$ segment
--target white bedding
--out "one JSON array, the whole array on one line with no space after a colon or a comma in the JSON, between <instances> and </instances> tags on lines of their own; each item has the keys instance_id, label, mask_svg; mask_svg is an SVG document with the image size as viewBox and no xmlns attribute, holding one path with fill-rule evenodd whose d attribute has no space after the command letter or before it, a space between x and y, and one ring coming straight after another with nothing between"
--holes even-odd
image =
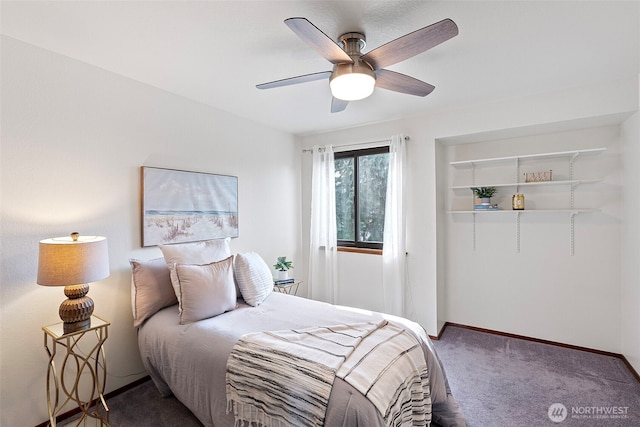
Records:
<instances>
[{"instance_id":1,"label":"white bedding","mask_svg":"<svg viewBox=\"0 0 640 427\"><path fill-rule=\"evenodd\" d=\"M339 323L347 324L377 321L385 319L402 326L414 334L422 345L429 370L432 406L432 421L443 426L462 426L466 425L455 400L450 392L444 371L424 330L418 324L397 317L332 305L285 294L273 293L260 306L250 307L240 300L236 309L215 317L185 325L178 325L178 305L165 308L154 315L139 329L138 338L143 363L162 395L174 394L206 426L229 427L234 425L234 415L227 412L227 405L225 381L227 360L237 340L246 333L333 325ZM326 426L369 426L384 425L383 420L373 405L355 389L341 379L336 379L329 401L325 422Z\"/></svg>"}]
</instances>

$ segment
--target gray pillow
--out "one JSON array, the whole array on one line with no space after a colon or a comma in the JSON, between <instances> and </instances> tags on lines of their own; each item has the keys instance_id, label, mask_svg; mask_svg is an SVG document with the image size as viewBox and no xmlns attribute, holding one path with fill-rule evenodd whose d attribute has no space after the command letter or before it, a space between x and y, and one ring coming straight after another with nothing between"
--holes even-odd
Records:
<instances>
[{"instance_id":1,"label":"gray pillow","mask_svg":"<svg viewBox=\"0 0 640 427\"><path fill-rule=\"evenodd\" d=\"M231 255L229 244L230 238L220 239L197 242L174 244L168 244L158 245L163 254L167 265L171 273L171 282L179 302L180 300L177 279L174 268L174 264L196 264L201 265L219 261L225 259Z\"/></svg>"},{"instance_id":2,"label":"gray pillow","mask_svg":"<svg viewBox=\"0 0 640 427\"><path fill-rule=\"evenodd\" d=\"M134 259L130 259L130 263L132 267L132 305L134 321L134 327L139 327L148 318L164 307L176 304L178 301L170 279L170 271L163 257L145 261Z\"/></svg>"},{"instance_id":3,"label":"gray pillow","mask_svg":"<svg viewBox=\"0 0 640 427\"><path fill-rule=\"evenodd\" d=\"M185 324L213 317L235 308L237 295L233 275L233 256L224 260L204 265L182 264L175 264L175 270L178 281L180 312L179 324Z\"/></svg>"}]
</instances>

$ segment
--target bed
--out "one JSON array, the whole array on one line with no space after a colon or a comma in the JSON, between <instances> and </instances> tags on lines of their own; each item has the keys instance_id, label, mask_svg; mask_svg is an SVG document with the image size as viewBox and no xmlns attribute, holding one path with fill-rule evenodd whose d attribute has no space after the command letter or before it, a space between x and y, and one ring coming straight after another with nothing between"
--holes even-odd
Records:
<instances>
[{"instance_id":1,"label":"bed","mask_svg":"<svg viewBox=\"0 0 640 427\"><path fill-rule=\"evenodd\" d=\"M256 305L254 296L249 296L250 304L243 297L250 294L246 288L238 287L238 278L243 274L232 267L231 282L226 284L228 291L235 296L232 308L219 307L217 315L200 314L201 319L185 321L186 299L175 303L176 295L185 296L184 289L170 289L177 292L173 296L166 288L169 275L167 265L180 266L171 255L164 251L165 259L153 260L155 270L150 270L150 264L132 260L134 275L133 297L134 319L138 332L138 343L143 364L162 396L174 395L206 426L224 427L244 424L236 421L237 412L228 400L230 355L240 350L238 346L246 337L261 336L264 331L295 331L338 325L387 324L403 331L414 339L428 368L429 411L427 420L415 425L465 426L465 421L450 390L444 370L427 335L419 325L406 319L379 313L329 304L291 295L272 292L272 278L270 290L265 288ZM374 403L345 379L334 377L322 423L326 426L381 426L388 425ZM164 292L164 296L149 309L149 298L143 298L145 291L152 291L155 299ZM298 425L298 423L264 421L265 425ZM159 282L163 282L164 290L159 292ZM228 258L226 264L234 265ZM146 289L152 281L153 287Z\"/></svg>"}]
</instances>

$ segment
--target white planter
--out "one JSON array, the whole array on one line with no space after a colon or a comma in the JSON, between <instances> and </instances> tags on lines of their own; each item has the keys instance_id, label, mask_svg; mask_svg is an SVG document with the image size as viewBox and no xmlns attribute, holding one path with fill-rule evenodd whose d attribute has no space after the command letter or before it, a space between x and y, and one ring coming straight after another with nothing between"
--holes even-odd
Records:
<instances>
[{"instance_id":1,"label":"white planter","mask_svg":"<svg viewBox=\"0 0 640 427\"><path fill-rule=\"evenodd\" d=\"M289 273L288 275L288 271L277 271L277 279L280 280L284 280L288 279Z\"/></svg>"}]
</instances>

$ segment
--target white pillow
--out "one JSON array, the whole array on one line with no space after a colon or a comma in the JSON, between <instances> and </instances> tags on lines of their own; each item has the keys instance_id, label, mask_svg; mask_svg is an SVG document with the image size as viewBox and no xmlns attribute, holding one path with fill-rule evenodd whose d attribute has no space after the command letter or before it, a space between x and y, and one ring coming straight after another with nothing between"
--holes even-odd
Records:
<instances>
[{"instance_id":1,"label":"white pillow","mask_svg":"<svg viewBox=\"0 0 640 427\"><path fill-rule=\"evenodd\" d=\"M274 283L270 269L260 255L254 252L250 252L243 254L236 254L234 262L234 273L236 281L243 298L249 305L256 306L266 299L273 290Z\"/></svg>"},{"instance_id":2,"label":"white pillow","mask_svg":"<svg viewBox=\"0 0 640 427\"><path fill-rule=\"evenodd\" d=\"M158 258L147 261L143 261L135 259L130 259L130 263L132 267L132 302L134 321L134 327L139 327L148 318L164 307L176 304L178 302L170 279L170 272L163 258Z\"/></svg>"},{"instance_id":3,"label":"white pillow","mask_svg":"<svg viewBox=\"0 0 640 427\"><path fill-rule=\"evenodd\" d=\"M182 264L175 264L175 270L178 281L179 299L180 324L185 324L213 317L235 308L237 295L233 275L233 256L224 260L204 265Z\"/></svg>"},{"instance_id":4,"label":"white pillow","mask_svg":"<svg viewBox=\"0 0 640 427\"><path fill-rule=\"evenodd\" d=\"M197 242L173 244L158 245L164 256L165 261L170 271L171 282L173 286L178 301L180 301L179 287L174 267L175 264L196 264L201 265L219 261L228 258L231 254L229 244L230 238L224 239L220 239Z\"/></svg>"}]
</instances>

